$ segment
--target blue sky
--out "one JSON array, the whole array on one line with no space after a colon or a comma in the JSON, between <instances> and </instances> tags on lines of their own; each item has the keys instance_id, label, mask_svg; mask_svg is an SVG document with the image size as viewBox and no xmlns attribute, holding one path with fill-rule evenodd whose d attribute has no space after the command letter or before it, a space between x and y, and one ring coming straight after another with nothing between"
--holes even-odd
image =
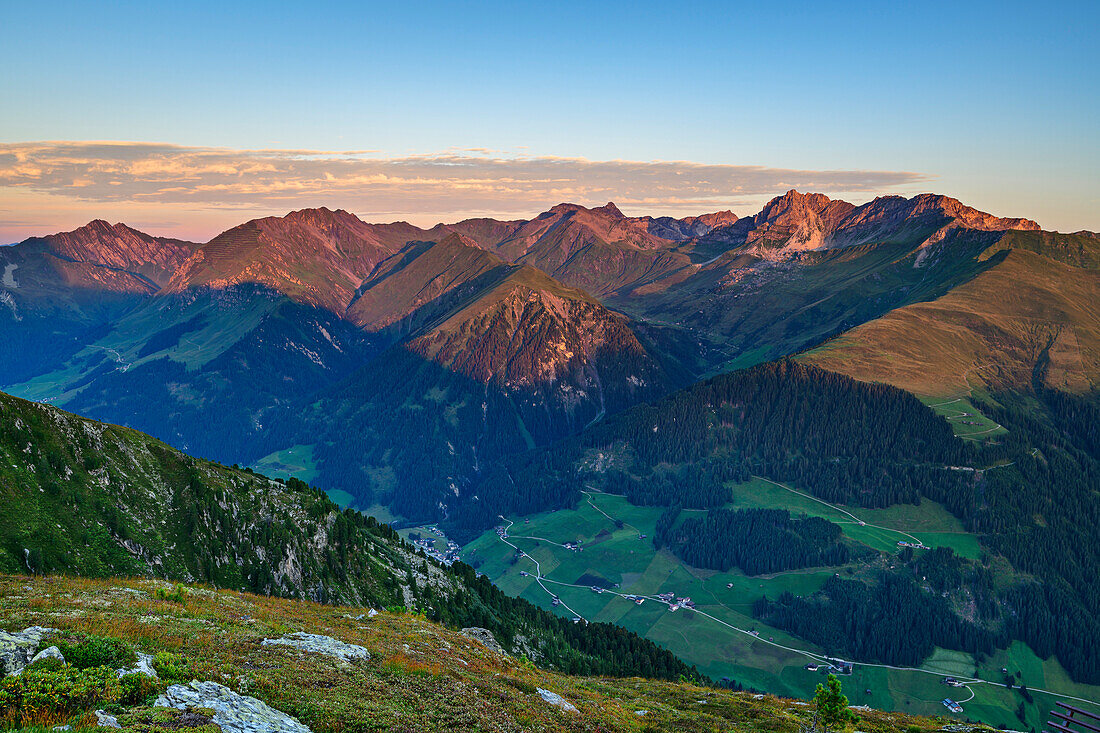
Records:
<instances>
[{"instance_id":1,"label":"blue sky","mask_svg":"<svg viewBox=\"0 0 1100 733\"><path fill-rule=\"evenodd\" d=\"M3 1L0 52L0 142L123 140L226 150L366 150L382 160L484 149L480 156L585 159L589 161L674 161L801 171L866 171L917 174L905 179L872 176L863 189L819 175L824 192L864 200L878 193L941 192L996 214L1031 217L1056 230L1100 229L1100 52L1100 3L785 3L600 3L311 3L19 3ZM147 201L98 198L93 185L81 195L0 177L0 235L82 215L95 207L164 227L188 226L198 209ZM772 194L758 185L730 194L727 204L744 215ZM437 212L496 211L498 197ZM283 206L281 201L254 201L256 211ZM432 212L410 209L408 218L431 218ZM635 190L633 212L649 199ZM516 209L541 203L520 197ZM711 190L706 202L723 203Z\"/></svg>"}]
</instances>

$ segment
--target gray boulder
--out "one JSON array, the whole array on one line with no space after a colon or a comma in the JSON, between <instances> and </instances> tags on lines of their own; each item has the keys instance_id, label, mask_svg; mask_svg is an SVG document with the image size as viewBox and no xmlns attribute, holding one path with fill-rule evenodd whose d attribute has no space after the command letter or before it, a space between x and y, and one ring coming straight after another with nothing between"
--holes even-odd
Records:
<instances>
[{"instance_id":1,"label":"gray boulder","mask_svg":"<svg viewBox=\"0 0 1100 733\"><path fill-rule=\"evenodd\" d=\"M32 664L44 659L50 658L57 659L64 664L65 661L64 657L57 646L50 646L34 655L30 662Z\"/></svg>"},{"instance_id":2,"label":"gray boulder","mask_svg":"<svg viewBox=\"0 0 1100 733\"><path fill-rule=\"evenodd\" d=\"M152 665L153 656L140 652L135 652L138 659L137 663L134 667L127 669L121 669L115 670L120 680L123 676L131 674L143 674L154 679L158 679L158 675Z\"/></svg>"},{"instance_id":3,"label":"gray boulder","mask_svg":"<svg viewBox=\"0 0 1100 733\"><path fill-rule=\"evenodd\" d=\"M468 627L460 630L462 634L481 643L487 648L499 654L507 654L503 648L495 638L491 631L487 629L479 627Z\"/></svg>"},{"instance_id":4,"label":"gray boulder","mask_svg":"<svg viewBox=\"0 0 1100 733\"><path fill-rule=\"evenodd\" d=\"M328 636L318 635L301 632L295 632L276 639L265 639L260 643L265 646L284 645L295 647L304 651L316 653L334 657L346 662L355 659L369 659L369 651L364 647L343 642Z\"/></svg>"},{"instance_id":5,"label":"gray boulder","mask_svg":"<svg viewBox=\"0 0 1100 733\"><path fill-rule=\"evenodd\" d=\"M226 687L213 682L192 681L189 685L170 685L163 695L159 696L154 704L160 707L172 707L183 710L193 706L214 709L213 722L220 726L224 733L310 733L310 729L292 717L273 708L255 698L238 694Z\"/></svg>"},{"instance_id":6,"label":"gray boulder","mask_svg":"<svg viewBox=\"0 0 1100 733\"><path fill-rule=\"evenodd\" d=\"M101 727L116 728L121 728L121 727L116 717L108 714L101 710L94 711L97 718L97 726Z\"/></svg>"},{"instance_id":7,"label":"gray boulder","mask_svg":"<svg viewBox=\"0 0 1100 733\"><path fill-rule=\"evenodd\" d=\"M541 688L537 688L538 695L546 702L566 712L571 712L576 713L580 711L575 706L560 695L551 691Z\"/></svg>"},{"instance_id":8,"label":"gray boulder","mask_svg":"<svg viewBox=\"0 0 1100 733\"><path fill-rule=\"evenodd\" d=\"M34 626L27 628L20 632L12 633L0 630L0 669L4 674L11 675L19 672L32 660L43 638L48 634L57 631L52 628Z\"/></svg>"}]
</instances>

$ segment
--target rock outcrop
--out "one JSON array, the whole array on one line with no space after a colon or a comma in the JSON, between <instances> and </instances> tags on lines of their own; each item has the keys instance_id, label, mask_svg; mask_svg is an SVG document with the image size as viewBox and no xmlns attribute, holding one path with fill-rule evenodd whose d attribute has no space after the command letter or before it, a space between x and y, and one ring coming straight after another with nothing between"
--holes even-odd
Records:
<instances>
[{"instance_id":1,"label":"rock outcrop","mask_svg":"<svg viewBox=\"0 0 1100 733\"><path fill-rule=\"evenodd\" d=\"M94 712L97 719L97 724L99 727L118 728L122 728L118 721L117 717L109 714L102 710L95 710Z\"/></svg>"},{"instance_id":2,"label":"rock outcrop","mask_svg":"<svg viewBox=\"0 0 1100 733\"><path fill-rule=\"evenodd\" d=\"M310 733L310 729L292 717L255 698L239 694L222 685L212 682L193 681L188 685L170 685L163 695L159 696L154 704L160 707L170 707L182 710L190 708L208 708L214 711L213 720L225 733Z\"/></svg>"},{"instance_id":3,"label":"rock outcrop","mask_svg":"<svg viewBox=\"0 0 1100 733\"><path fill-rule=\"evenodd\" d=\"M477 627L469 627L461 629L462 634L474 640L479 642L487 648L499 654L505 654L506 652L488 629Z\"/></svg>"},{"instance_id":4,"label":"rock outcrop","mask_svg":"<svg viewBox=\"0 0 1100 733\"><path fill-rule=\"evenodd\" d=\"M152 665L153 657L154 656L140 652L135 652L138 660L134 667L126 669L118 669L116 672L119 678L131 674L143 674L157 680L158 676Z\"/></svg>"},{"instance_id":5,"label":"rock outcrop","mask_svg":"<svg viewBox=\"0 0 1100 733\"><path fill-rule=\"evenodd\" d=\"M278 639L265 639L261 642L263 646L284 645L295 647L303 651L331 656L346 662L355 659L369 659L370 655L367 649L361 646L343 642L328 636L311 634L302 632L290 633Z\"/></svg>"},{"instance_id":6,"label":"rock outcrop","mask_svg":"<svg viewBox=\"0 0 1100 733\"><path fill-rule=\"evenodd\" d=\"M578 713L580 711L575 706L560 695L551 691L541 688L537 688L537 692L541 698L549 704L554 706L566 712Z\"/></svg>"},{"instance_id":7,"label":"rock outcrop","mask_svg":"<svg viewBox=\"0 0 1100 733\"><path fill-rule=\"evenodd\" d=\"M31 659L30 663L33 664L41 660L50 658L59 660L62 664L66 661L60 650L57 646L51 646L40 651Z\"/></svg>"},{"instance_id":8,"label":"rock outcrop","mask_svg":"<svg viewBox=\"0 0 1100 733\"><path fill-rule=\"evenodd\" d=\"M16 633L11 633L0 630L0 670L9 675L18 673L34 659L39 646L43 638L48 634L57 630L52 628L33 626Z\"/></svg>"}]
</instances>

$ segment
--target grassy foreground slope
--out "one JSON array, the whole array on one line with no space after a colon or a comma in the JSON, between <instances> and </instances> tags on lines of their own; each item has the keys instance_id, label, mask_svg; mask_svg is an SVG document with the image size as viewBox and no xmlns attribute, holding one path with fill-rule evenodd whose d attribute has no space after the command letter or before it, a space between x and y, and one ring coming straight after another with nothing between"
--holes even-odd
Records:
<instances>
[{"instance_id":1,"label":"grassy foreground slope","mask_svg":"<svg viewBox=\"0 0 1100 733\"><path fill-rule=\"evenodd\" d=\"M384 613L363 618L363 610L193 587L178 601L158 599L154 592L163 582L0 576L0 627L12 631L39 624L79 636L86 634L119 638L139 652L174 654L179 677L216 681L297 718L316 733L343 733L353 731L768 731L795 733L810 720L811 709L803 703L777 698L639 678L617 679L569 676L538 670L520 658L494 653L479 642L408 613ZM366 647L371 658L348 662L288 647L264 646L261 641L293 632L321 634ZM945 721L860 709L855 727L868 733L940 731ZM76 730L95 724L94 716L49 715L49 708L35 719L43 727L71 720ZM577 711L563 710L544 701L539 689L562 695Z\"/></svg>"},{"instance_id":2,"label":"grassy foreground slope","mask_svg":"<svg viewBox=\"0 0 1100 733\"><path fill-rule=\"evenodd\" d=\"M1042 386L1081 393L1100 386L1100 240L1090 236L1013 232L988 251L982 257L1004 256L1002 261L936 299L899 308L855 328L800 357L803 361L862 380L887 383L919 394L943 396L967 393L983 380L996 389L1016 389L1032 385L1033 376L1040 374Z\"/></svg>"}]
</instances>

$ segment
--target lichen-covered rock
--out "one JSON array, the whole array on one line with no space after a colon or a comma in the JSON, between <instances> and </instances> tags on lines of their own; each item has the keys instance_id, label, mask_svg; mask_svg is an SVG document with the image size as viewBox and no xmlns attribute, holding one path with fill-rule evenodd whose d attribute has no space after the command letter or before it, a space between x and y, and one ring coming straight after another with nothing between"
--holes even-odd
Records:
<instances>
[{"instance_id":1,"label":"lichen-covered rock","mask_svg":"<svg viewBox=\"0 0 1100 733\"><path fill-rule=\"evenodd\" d=\"M64 664L65 660L58 646L50 646L34 655L30 662L32 664L43 659L51 658L56 659Z\"/></svg>"},{"instance_id":2,"label":"lichen-covered rock","mask_svg":"<svg viewBox=\"0 0 1100 733\"><path fill-rule=\"evenodd\" d=\"M506 653L503 648L488 629L477 627L469 627L461 629L462 634L481 643L487 648L497 653L502 654Z\"/></svg>"},{"instance_id":3,"label":"lichen-covered rock","mask_svg":"<svg viewBox=\"0 0 1100 733\"><path fill-rule=\"evenodd\" d=\"M138 661L134 667L127 669L119 669L115 671L120 679L124 676L130 674L142 674L150 677L154 679L158 679L158 675L152 665L153 657L154 656L137 651L135 652Z\"/></svg>"},{"instance_id":4,"label":"lichen-covered rock","mask_svg":"<svg viewBox=\"0 0 1100 733\"><path fill-rule=\"evenodd\" d=\"M12 633L0 630L0 669L7 675L18 673L32 660L44 636L57 630L51 628L34 626L27 628L20 632Z\"/></svg>"},{"instance_id":5,"label":"lichen-covered rock","mask_svg":"<svg viewBox=\"0 0 1100 733\"><path fill-rule=\"evenodd\" d=\"M295 647L305 651L327 655L346 661L357 659L369 659L369 653L366 648L358 645L349 644L327 636L297 632L289 634L277 639L266 639L261 642L263 646L284 645Z\"/></svg>"},{"instance_id":6,"label":"lichen-covered rock","mask_svg":"<svg viewBox=\"0 0 1100 733\"><path fill-rule=\"evenodd\" d=\"M99 727L120 728L121 727L116 717L108 714L101 710L94 711L97 718L97 724Z\"/></svg>"},{"instance_id":7,"label":"lichen-covered rock","mask_svg":"<svg viewBox=\"0 0 1100 733\"><path fill-rule=\"evenodd\" d=\"M310 729L292 717L267 705L258 699L238 694L226 687L213 682L192 681L188 686L175 684L168 687L164 694L158 697L154 705L160 707L172 707L182 710L190 708L208 708L214 711L213 720L225 733L310 733Z\"/></svg>"},{"instance_id":8,"label":"lichen-covered rock","mask_svg":"<svg viewBox=\"0 0 1100 733\"><path fill-rule=\"evenodd\" d=\"M551 691L541 688L537 688L538 695L546 702L567 712L580 712L575 706L560 695Z\"/></svg>"}]
</instances>

